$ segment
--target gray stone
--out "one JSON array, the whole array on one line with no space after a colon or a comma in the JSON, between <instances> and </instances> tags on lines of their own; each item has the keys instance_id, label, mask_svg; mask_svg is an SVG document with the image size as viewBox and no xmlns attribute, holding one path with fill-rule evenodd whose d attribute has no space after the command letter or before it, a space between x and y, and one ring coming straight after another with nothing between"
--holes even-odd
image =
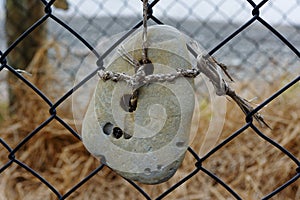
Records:
<instances>
[{"instance_id":1,"label":"gray stone","mask_svg":"<svg viewBox=\"0 0 300 200\"><path fill-rule=\"evenodd\" d=\"M154 83L141 86L138 90L137 106L135 111L128 113L129 98L133 91L129 85L122 81L116 82L99 80L94 93L87 110L82 127L82 132L83 142L88 151L98 158L105 164L122 176L126 178L148 184L155 184L163 182L172 177L182 162L189 143L189 137L192 117L194 109L194 100L193 79L177 78L174 82ZM190 69L191 64L184 36L175 28L168 26L155 25L148 28L148 39L149 43L148 56L154 67L153 74L170 73L175 73L177 68ZM142 31L139 31L122 43L126 51L138 61L142 59ZM115 72L121 72L131 75L135 74L134 67L126 61L123 57L116 53L112 58L106 69Z\"/></svg>"}]
</instances>

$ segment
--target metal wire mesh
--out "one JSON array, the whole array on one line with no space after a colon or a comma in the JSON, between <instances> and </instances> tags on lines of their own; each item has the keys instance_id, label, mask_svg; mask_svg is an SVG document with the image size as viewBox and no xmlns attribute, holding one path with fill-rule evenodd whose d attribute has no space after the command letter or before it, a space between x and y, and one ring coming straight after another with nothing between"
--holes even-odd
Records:
<instances>
[{"instance_id":1,"label":"metal wire mesh","mask_svg":"<svg viewBox=\"0 0 300 200\"><path fill-rule=\"evenodd\" d=\"M223 58L224 63L229 63L233 72L238 79L243 79L248 72L238 72L240 65L252 71L247 78L251 79L259 74L264 81L271 84L272 80L265 76L270 70L289 71L299 68L300 47L299 38L300 32L299 25L293 25L292 19L277 6L275 2L266 0L256 3L250 0L235 0L236 8L227 13L219 9L222 4L226 4L226 1L215 2L211 1L195 1L191 3L186 1L172 1L168 4L164 4L164 1L154 0L149 6L149 23L156 24L170 24L192 37L198 39L205 48L210 50L208 54ZM66 73L65 78L72 77L72 71L76 71L82 65L82 60L90 52L95 55L100 63L126 38L130 36L138 28L142 26L142 21L139 13L140 9L133 6L126 1L120 2L119 7L114 9L115 15L108 9L110 1L91 1L99 12L107 16L100 21L96 17L86 16L80 12L79 8L84 5L84 1L78 1L73 11L80 17L76 19L73 14L62 19L61 13L53 8L54 1L41 0L44 8L44 15L22 33L10 46L0 52L0 72L7 70L16 77L31 90L43 99L49 108L49 117L23 139L21 139L16 147L12 148L6 140L0 138L0 145L7 150L8 161L0 167L0 174L14 164L19 166L36 177L54 193L58 199L64 199L68 197L106 166L99 165L94 171L77 183L67 192L63 194L53 185L39 173L25 164L18 158L17 154L20 149L41 131L53 121L56 121L81 141L81 137L57 112L57 108L73 95L75 91L82 87L93 77L102 66L89 73L84 79L74 86L68 87L67 91L54 102L38 88L16 70L20 66L10 66L6 58L11 52L36 29L40 27L45 21L49 21L49 31L56 40L72 36L68 44L62 44L65 49L63 53L68 56L58 59L50 51L49 56L59 73ZM255 108L252 112L247 115L244 125L201 158L190 146L187 151L194 157L195 167L193 171L160 195L155 199L163 199L196 174L203 173L209 176L228 191L235 199L241 199L240 195L224 181L202 165L203 162L209 159L218 151L222 151L222 147L234 140L247 130L252 129L257 135L287 156L297 167L294 176L265 196L261 199L269 199L288 187L300 177L300 160L273 139L268 137L253 122L253 115L261 110L272 101L280 96L291 87L299 83L300 75L294 74L294 78ZM98 53L94 46L102 37L127 30L122 37L104 52ZM272 6L282 17L280 21L283 24L271 25L263 14L265 10L270 8L266 5ZM132 181L126 180L131 184L147 199L152 199L139 185ZM168 15L177 7L183 11L176 19ZM294 7L299 6L299 2L295 0L285 12L294 13ZM204 18L197 10L202 6L206 7L208 13ZM215 15L226 20L227 24L223 25L213 20ZM272 39L271 47L263 46L258 43ZM246 21L238 23L233 20L242 16L248 16ZM134 13L133 17L121 17L121 12L128 13ZM88 51L74 52L77 44L79 48L85 47ZM263 32L259 36L255 35L258 26ZM283 25L287 23L293 27L287 31ZM280 68L269 64L270 60L277 63ZM251 31L245 31L251 26L257 25ZM257 65L252 67L253 59L257 61ZM157 8L160 18L153 11ZM68 61L73 63L64 66ZM255 37L261 37L259 41ZM194 21L189 20L192 16ZM79 18L83 21L78 23ZM204 39L200 35L205 35Z\"/></svg>"}]
</instances>

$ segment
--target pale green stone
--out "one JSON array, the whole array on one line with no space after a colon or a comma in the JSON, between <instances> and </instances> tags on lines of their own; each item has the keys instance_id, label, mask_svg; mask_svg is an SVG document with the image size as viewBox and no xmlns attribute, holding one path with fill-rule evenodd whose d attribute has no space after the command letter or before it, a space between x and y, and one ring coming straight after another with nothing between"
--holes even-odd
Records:
<instances>
[{"instance_id":1,"label":"pale green stone","mask_svg":"<svg viewBox=\"0 0 300 200\"><path fill-rule=\"evenodd\" d=\"M138 89L139 93L138 100L137 109L131 113L124 110L120 105L121 98L126 94L132 94L132 89L126 83L121 81L117 82L99 80L85 116L82 129L83 142L87 149L94 155L100 158L100 160L122 176L126 178L148 184L156 184L167 180L172 177L182 162L189 143L189 136L192 117L194 109L194 100L193 79L179 78L173 82L153 83L143 86ZM153 74L170 73L176 72L176 68L190 69L191 65L189 55L184 37L177 29L169 26L162 26L156 25L148 28L148 39L149 43L148 56L154 66L154 70ZM123 42L124 49L137 60L142 60L142 32L139 31L127 40ZM106 69L115 72L120 72L132 75L134 74L134 68L117 53L112 58ZM119 138L114 137L112 131L113 127L118 127L123 131L123 135Z\"/></svg>"}]
</instances>

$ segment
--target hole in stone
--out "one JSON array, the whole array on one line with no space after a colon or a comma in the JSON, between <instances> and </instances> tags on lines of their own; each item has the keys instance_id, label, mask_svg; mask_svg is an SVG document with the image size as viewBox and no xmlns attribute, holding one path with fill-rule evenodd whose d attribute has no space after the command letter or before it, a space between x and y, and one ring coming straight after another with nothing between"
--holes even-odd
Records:
<instances>
[{"instance_id":1,"label":"hole in stone","mask_svg":"<svg viewBox=\"0 0 300 200\"><path fill-rule=\"evenodd\" d=\"M173 167L169 168L169 171L174 171L174 169L176 168Z\"/></svg>"},{"instance_id":2,"label":"hole in stone","mask_svg":"<svg viewBox=\"0 0 300 200\"><path fill-rule=\"evenodd\" d=\"M121 136L122 138L123 132L119 127L114 127L113 130L113 137L116 137L114 138L119 139Z\"/></svg>"},{"instance_id":3,"label":"hole in stone","mask_svg":"<svg viewBox=\"0 0 300 200\"><path fill-rule=\"evenodd\" d=\"M144 61L143 63L143 60L141 60L138 62L142 65L144 65L144 70L146 75L150 75L153 74L154 70L154 66L150 60L148 58L145 63Z\"/></svg>"},{"instance_id":4,"label":"hole in stone","mask_svg":"<svg viewBox=\"0 0 300 200\"><path fill-rule=\"evenodd\" d=\"M151 173L151 169L150 168L146 168L145 167L144 172L146 175L150 175Z\"/></svg>"},{"instance_id":5,"label":"hole in stone","mask_svg":"<svg viewBox=\"0 0 300 200\"><path fill-rule=\"evenodd\" d=\"M178 142L176 142L176 146L179 147L183 147L185 143L182 141Z\"/></svg>"},{"instance_id":6,"label":"hole in stone","mask_svg":"<svg viewBox=\"0 0 300 200\"><path fill-rule=\"evenodd\" d=\"M133 136L129 134L127 134L129 133L124 132L124 139L129 139Z\"/></svg>"},{"instance_id":7,"label":"hole in stone","mask_svg":"<svg viewBox=\"0 0 300 200\"><path fill-rule=\"evenodd\" d=\"M162 165L157 165L157 169L160 170L162 169Z\"/></svg>"},{"instance_id":8,"label":"hole in stone","mask_svg":"<svg viewBox=\"0 0 300 200\"><path fill-rule=\"evenodd\" d=\"M113 129L113 124L109 122L107 122L103 127L103 133L107 135L110 135Z\"/></svg>"}]
</instances>

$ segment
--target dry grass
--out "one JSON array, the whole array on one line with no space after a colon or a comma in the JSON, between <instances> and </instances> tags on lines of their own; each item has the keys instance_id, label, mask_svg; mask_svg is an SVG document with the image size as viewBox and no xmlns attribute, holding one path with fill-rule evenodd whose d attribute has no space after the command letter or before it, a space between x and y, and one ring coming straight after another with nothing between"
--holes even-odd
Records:
<instances>
[{"instance_id":1,"label":"dry grass","mask_svg":"<svg viewBox=\"0 0 300 200\"><path fill-rule=\"evenodd\" d=\"M296 165L286 156L263 140L253 131L247 130L203 163L204 167L214 173L233 188L244 199L258 199L269 193L295 175ZM87 152L80 141L70 134L64 127L54 120L26 143L16 154L16 158L36 171L52 184L57 190L63 194L86 176L100 164ZM273 129L262 129L265 133L290 151L299 159L300 155L300 122L299 86L293 88L273 102L263 110L266 120ZM1 137L13 148L34 129L42 122L49 117L48 106L36 95L27 88L21 88L19 100L23 102L23 107L13 116L6 116L5 120L1 122ZM56 199L52 192L34 176L14 163L0 175L0 199L14 200L19 199ZM109 169L105 168L67 199L142 199L144 198L129 184ZM234 199L231 195L222 187L202 172L200 172L165 198L167 199ZM185 176L194 169L195 160L188 153L183 164L174 177L166 183L152 186L146 185L140 185L154 198ZM233 132L240 128L244 122L244 116L234 103L230 101L227 108L226 121L219 143ZM300 199L299 180L278 194L274 199ZM203 118L201 129L194 140L192 147L197 150L201 148L203 137L202 132L206 130L205 124L208 124L210 113L204 111L203 115L208 116ZM28 78L39 87L50 81L50 76L37 77L33 69L33 76ZM0 166L7 162L8 151L0 145ZM71 122L68 118L71 114L64 111L58 110L60 116ZM282 83L267 87L264 91L276 91ZM264 92L262 99L272 93ZM16 87L21 84L17 82Z\"/></svg>"}]
</instances>

